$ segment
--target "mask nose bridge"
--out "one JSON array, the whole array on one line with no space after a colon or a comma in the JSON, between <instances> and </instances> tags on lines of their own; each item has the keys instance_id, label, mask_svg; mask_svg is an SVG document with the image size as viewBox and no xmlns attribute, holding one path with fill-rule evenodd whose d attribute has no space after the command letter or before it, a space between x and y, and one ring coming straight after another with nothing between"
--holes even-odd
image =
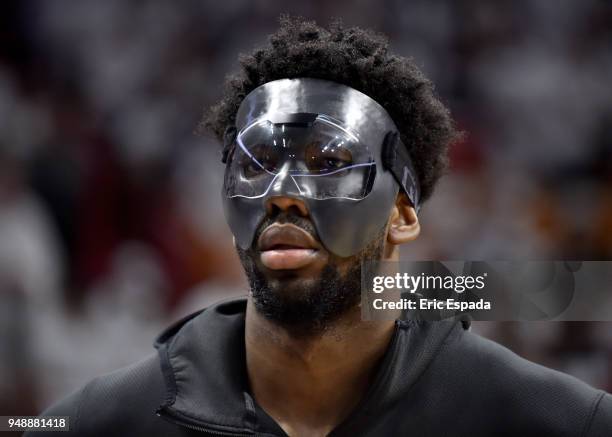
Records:
<instances>
[{"instance_id":1,"label":"mask nose bridge","mask_svg":"<svg viewBox=\"0 0 612 437\"><path fill-rule=\"evenodd\" d=\"M271 187L268 193L268 196L279 196L284 195L299 196L303 195L297 183L294 178L290 173L291 162L288 160L283 165L271 183Z\"/></svg>"}]
</instances>

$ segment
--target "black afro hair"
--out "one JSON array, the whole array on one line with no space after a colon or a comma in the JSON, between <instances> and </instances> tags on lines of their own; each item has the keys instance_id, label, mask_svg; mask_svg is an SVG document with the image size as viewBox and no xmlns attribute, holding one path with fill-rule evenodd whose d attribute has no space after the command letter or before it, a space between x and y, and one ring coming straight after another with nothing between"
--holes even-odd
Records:
<instances>
[{"instance_id":1,"label":"black afro hair","mask_svg":"<svg viewBox=\"0 0 612 437\"><path fill-rule=\"evenodd\" d=\"M227 127L233 125L239 105L248 93L262 84L278 79L304 77L324 79L347 85L368 95L384 107L399 128L402 141L408 149L419 177L421 188L421 202L431 195L435 184L446 169L448 145L459 137L448 110L435 95L433 85L410 59L388 53L388 41L383 35L356 27L346 28L338 21L333 22L328 29L301 18L281 16L279 29L269 37L269 44L240 57L241 71L227 79L224 97L208 111L202 124L222 140Z\"/></svg>"}]
</instances>

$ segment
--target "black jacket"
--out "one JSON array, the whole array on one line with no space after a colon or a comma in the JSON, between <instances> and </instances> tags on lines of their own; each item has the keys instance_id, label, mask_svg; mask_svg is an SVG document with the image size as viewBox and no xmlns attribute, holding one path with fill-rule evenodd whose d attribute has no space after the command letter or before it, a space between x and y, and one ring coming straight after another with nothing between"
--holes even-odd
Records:
<instances>
[{"instance_id":1,"label":"black jacket","mask_svg":"<svg viewBox=\"0 0 612 437\"><path fill-rule=\"evenodd\" d=\"M333 436L478 436L498 435L519 436L612 436L612 397L572 377L524 360L503 347L468 331L462 323L397 321L394 336L375 379L367 394L351 415L332 432ZM246 301L242 299L221 303L183 319L165 331L155 343L158 352L131 366L97 378L67 398L45 411L42 415L68 415L71 419L71 433L58 433L59 436L161 436L242 435L283 436L283 431L256 403L248 392L245 365L244 338L244 320Z\"/></svg>"}]
</instances>

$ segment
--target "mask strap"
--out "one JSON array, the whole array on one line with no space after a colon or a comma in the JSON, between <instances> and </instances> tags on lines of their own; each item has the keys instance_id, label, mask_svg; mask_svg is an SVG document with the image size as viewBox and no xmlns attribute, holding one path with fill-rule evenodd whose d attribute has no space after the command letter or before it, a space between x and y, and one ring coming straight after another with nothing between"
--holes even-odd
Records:
<instances>
[{"instance_id":1,"label":"mask strap","mask_svg":"<svg viewBox=\"0 0 612 437\"><path fill-rule=\"evenodd\" d=\"M224 133L223 140L222 163L227 164L228 159L231 154L233 150L237 134L237 130L235 126L232 125L227 127Z\"/></svg>"},{"instance_id":2,"label":"mask strap","mask_svg":"<svg viewBox=\"0 0 612 437\"><path fill-rule=\"evenodd\" d=\"M417 178L407 149L401 141L399 133L395 131L389 131L384 137L382 151L382 163L384 168L390 171L401 188L407 195L418 214L420 208L419 199L420 190Z\"/></svg>"}]
</instances>

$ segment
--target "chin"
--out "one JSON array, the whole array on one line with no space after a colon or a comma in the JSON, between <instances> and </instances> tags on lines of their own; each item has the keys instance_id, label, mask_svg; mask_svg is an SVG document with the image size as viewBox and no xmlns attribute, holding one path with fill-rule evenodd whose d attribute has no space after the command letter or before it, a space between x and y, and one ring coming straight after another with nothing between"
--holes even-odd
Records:
<instances>
[{"instance_id":1,"label":"chin","mask_svg":"<svg viewBox=\"0 0 612 437\"><path fill-rule=\"evenodd\" d=\"M295 298L305 297L317 291L320 286L319 281L319 277L306 278L295 275L279 278L268 278L268 284L270 291L284 298L297 297Z\"/></svg>"}]
</instances>

